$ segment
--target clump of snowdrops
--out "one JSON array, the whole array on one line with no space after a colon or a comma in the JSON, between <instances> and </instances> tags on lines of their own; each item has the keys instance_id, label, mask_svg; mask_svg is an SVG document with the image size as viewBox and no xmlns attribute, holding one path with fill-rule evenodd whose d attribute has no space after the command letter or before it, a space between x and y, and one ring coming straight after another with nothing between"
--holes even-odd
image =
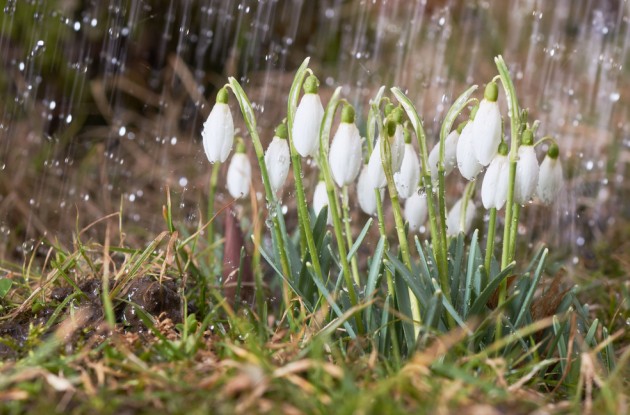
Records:
<instances>
[{"instance_id":1,"label":"clump of snowdrops","mask_svg":"<svg viewBox=\"0 0 630 415\"><path fill-rule=\"evenodd\" d=\"M495 58L498 74L486 84L481 97L476 97L477 85L471 86L454 101L443 120L435 146L429 151L429 140L414 104L398 87L391 88L387 97L383 86L371 101L364 128L357 128L359 119L352 105L340 97L341 88L336 89L324 109L319 96L319 82L305 61L296 73L289 95L286 118L281 121L266 152L259 138L255 115L246 94L234 77L218 92L215 105L202 131L204 149L211 163L225 163L235 140L234 124L228 102L229 91L235 96L243 116L262 177L273 245L267 249L257 244L262 255L285 284L285 302L297 301L308 315L325 314L328 333L341 338L366 336L383 357L407 355L426 345L432 335L458 329L468 337L468 347L478 353L501 353L509 357L544 353L553 359L544 370L561 373L575 353L567 322L575 315L585 337L583 344L594 347L598 323L587 324L587 309L579 304L573 291L536 298L548 254L544 247L533 253L531 263L519 267L514 261L521 209L534 199L552 205L564 183L558 143L551 136L540 137L538 121L529 121L528 111L521 108L507 67L501 55ZM250 192L252 167L241 138L237 138L226 179L227 190L235 198L242 198ZM299 222L296 239L286 227L278 195L292 167ZM375 221L381 234L365 269L360 269L356 255ZM458 173L466 183L464 192L454 201L447 200L446 176ZM358 233L349 225L351 198L370 217ZM303 169L317 167L320 179L313 189L304 188ZM390 203L395 227L395 238L387 233L384 204ZM481 214L489 217L485 229L472 231L473 220ZM597 356L612 365L612 347L609 343ZM499 97L501 90L507 104L507 114L500 112ZM258 296L258 312L265 312L264 297ZM485 234L485 250L480 245L482 230ZM333 125L337 112L341 112L339 125ZM427 240L418 231L428 228Z\"/></svg>"}]
</instances>

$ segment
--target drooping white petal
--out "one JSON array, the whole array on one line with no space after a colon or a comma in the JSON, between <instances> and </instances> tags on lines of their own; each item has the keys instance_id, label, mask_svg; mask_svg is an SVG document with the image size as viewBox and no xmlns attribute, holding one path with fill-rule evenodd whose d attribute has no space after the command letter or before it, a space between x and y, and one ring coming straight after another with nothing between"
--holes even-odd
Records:
<instances>
[{"instance_id":1,"label":"drooping white petal","mask_svg":"<svg viewBox=\"0 0 630 415\"><path fill-rule=\"evenodd\" d=\"M545 204L551 204L557 197L563 185L563 174L562 165L558 158L554 158L546 156L541 164L536 192L539 199Z\"/></svg>"},{"instance_id":2,"label":"drooping white petal","mask_svg":"<svg viewBox=\"0 0 630 415\"><path fill-rule=\"evenodd\" d=\"M363 212L369 215L374 215L377 210L377 204L376 195L374 190L375 188L369 179L368 167L365 164L360 173L357 186L357 196L359 205ZM381 201L384 193L383 189L380 189Z\"/></svg>"},{"instance_id":3,"label":"drooping white petal","mask_svg":"<svg viewBox=\"0 0 630 415\"><path fill-rule=\"evenodd\" d=\"M422 225L424 224L427 218L427 208L426 194L422 194L416 189L410 197L405 201L404 215L405 219L409 224L409 232L417 232Z\"/></svg>"},{"instance_id":4,"label":"drooping white petal","mask_svg":"<svg viewBox=\"0 0 630 415\"><path fill-rule=\"evenodd\" d=\"M316 215L318 215L323 207L329 205L328 196L325 183L324 181L319 181L315 189L313 197L313 209ZM329 209L327 216L327 222L330 226L332 223L332 217Z\"/></svg>"},{"instance_id":5,"label":"drooping white petal","mask_svg":"<svg viewBox=\"0 0 630 415\"><path fill-rule=\"evenodd\" d=\"M470 229L476 212L476 207L474 201L470 200L468 201L465 215L463 229L461 222L461 211L463 198L458 200L448 213L446 222L447 230L447 235L451 236L455 236L461 232L467 233Z\"/></svg>"},{"instance_id":6,"label":"drooping white petal","mask_svg":"<svg viewBox=\"0 0 630 415\"><path fill-rule=\"evenodd\" d=\"M387 184L385 173L382 164L380 146L380 139L376 139L368 164L368 179L373 187L384 188Z\"/></svg>"},{"instance_id":7,"label":"drooping white petal","mask_svg":"<svg viewBox=\"0 0 630 415\"><path fill-rule=\"evenodd\" d=\"M515 202L523 205L531 200L534 194L538 180L539 171L539 167L534 148L532 145L521 145L518 150L518 158L516 170L514 193L514 198Z\"/></svg>"},{"instance_id":8,"label":"drooping white petal","mask_svg":"<svg viewBox=\"0 0 630 415\"><path fill-rule=\"evenodd\" d=\"M287 140L275 136L267 149L265 156L265 162L267 169L271 186L273 191L276 192L283 186L289 172L290 160L289 148Z\"/></svg>"},{"instance_id":9,"label":"drooping white petal","mask_svg":"<svg viewBox=\"0 0 630 415\"><path fill-rule=\"evenodd\" d=\"M497 101L493 102L483 99L480 103L474 121L472 122L474 130L474 150L476 158L481 165L486 166L489 164L497 153L501 138L502 122L499 107Z\"/></svg>"},{"instance_id":10,"label":"drooping white petal","mask_svg":"<svg viewBox=\"0 0 630 415\"><path fill-rule=\"evenodd\" d=\"M404 155L400 170L400 171L394 174L394 181L400 198L406 199L412 195L418 186L420 175L420 165L418 157L414 149L412 144L404 144Z\"/></svg>"},{"instance_id":11,"label":"drooping white petal","mask_svg":"<svg viewBox=\"0 0 630 415\"><path fill-rule=\"evenodd\" d=\"M235 198L240 198L249 194L251 178L251 165L248 156L244 153L240 153L236 152L232 157L227 174L227 187L231 196Z\"/></svg>"},{"instance_id":12,"label":"drooping white petal","mask_svg":"<svg viewBox=\"0 0 630 415\"><path fill-rule=\"evenodd\" d=\"M399 171L402 165L405 152L405 146L403 128L399 123L396 127L395 133L393 137L390 137L390 141L391 161L392 172L395 173Z\"/></svg>"},{"instance_id":13,"label":"drooping white petal","mask_svg":"<svg viewBox=\"0 0 630 415\"><path fill-rule=\"evenodd\" d=\"M478 161L475 155L474 148L475 144L474 141L474 132L473 123L469 122L463 129L458 141L456 151L457 165L462 176L469 180L474 179L483 167Z\"/></svg>"},{"instance_id":14,"label":"drooping white petal","mask_svg":"<svg viewBox=\"0 0 630 415\"><path fill-rule=\"evenodd\" d=\"M457 163L457 147L460 136L456 129L447 135L445 140L444 155L444 162L445 176L451 173ZM439 143L438 141L431 151L428 157L428 161L432 179L434 182L438 180L438 166L437 166L439 159Z\"/></svg>"},{"instance_id":15,"label":"drooping white petal","mask_svg":"<svg viewBox=\"0 0 630 415\"><path fill-rule=\"evenodd\" d=\"M324 109L318 94L307 93L302 98L296 110L292 128L292 135L293 143L298 153L303 157L312 156L316 156L319 146L319 133L321 124L324 114Z\"/></svg>"},{"instance_id":16,"label":"drooping white petal","mask_svg":"<svg viewBox=\"0 0 630 415\"><path fill-rule=\"evenodd\" d=\"M342 122L339 126L332 142L329 152L329 162L333 178L339 187L350 184L356 179L362 165L361 137L355 124Z\"/></svg>"},{"instance_id":17,"label":"drooping white petal","mask_svg":"<svg viewBox=\"0 0 630 415\"><path fill-rule=\"evenodd\" d=\"M216 103L207 119L204 123L202 134L203 144L206 155L210 163L220 162L224 162L227 158L233 146L234 134L234 128L232 116L228 105L224 103Z\"/></svg>"},{"instance_id":18,"label":"drooping white petal","mask_svg":"<svg viewBox=\"0 0 630 415\"><path fill-rule=\"evenodd\" d=\"M509 168L509 161L507 156L499 154L497 154L490 164L484 176L481 192L482 203L483 203L485 209L489 209L493 208L502 209L506 199Z\"/></svg>"}]
</instances>

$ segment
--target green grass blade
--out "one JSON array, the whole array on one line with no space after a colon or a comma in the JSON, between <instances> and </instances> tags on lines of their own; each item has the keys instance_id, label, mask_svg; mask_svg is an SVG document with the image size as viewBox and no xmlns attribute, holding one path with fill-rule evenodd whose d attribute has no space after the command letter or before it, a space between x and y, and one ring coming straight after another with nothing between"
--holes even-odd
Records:
<instances>
[{"instance_id":1,"label":"green grass blade","mask_svg":"<svg viewBox=\"0 0 630 415\"><path fill-rule=\"evenodd\" d=\"M534 295L540 281L544 267L546 257L548 253L548 249L545 249L540 259L532 280L532 282L523 302L520 307L517 317L514 323L514 327L519 327L521 323L527 312L529 312L531 303L533 301Z\"/></svg>"},{"instance_id":2,"label":"green grass blade","mask_svg":"<svg viewBox=\"0 0 630 415\"><path fill-rule=\"evenodd\" d=\"M488 284L475 301L472 306L468 315L464 316L464 319L471 315L476 315L481 314L490 298L494 293L497 289L502 281L509 276L515 265L514 261L502 271Z\"/></svg>"}]
</instances>

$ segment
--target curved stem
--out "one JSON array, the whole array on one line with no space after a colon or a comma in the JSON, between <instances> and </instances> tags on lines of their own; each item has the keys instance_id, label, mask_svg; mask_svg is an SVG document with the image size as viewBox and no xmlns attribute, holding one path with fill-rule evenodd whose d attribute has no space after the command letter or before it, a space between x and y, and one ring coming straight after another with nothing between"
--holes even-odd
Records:
<instances>
[{"instance_id":1,"label":"curved stem","mask_svg":"<svg viewBox=\"0 0 630 415\"><path fill-rule=\"evenodd\" d=\"M289 95L287 113L287 122L288 138L293 169L297 199L298 213L298 219L300 226L300 233L302 242L305 242L310 254L310 259L313 266L313 270L320 281L324 281L324 277L321 268L318 254L312 231L311 225L302 178L301 158L295 147L292 134L294 118L298 103L300 89L307 73L308 57L298 70L295 76ZM304 248L304 243L300 244Z\"/></svg>"},{"instance_id":2,"label":"curved stem","mask_svg":"<svg viewBox=\"0 0 630 415\"><path fill-rule=\"evenodd\" d=\"M346 241L344 239L342 225L339 214L339 205L334 183L328 159L329 149L329 138L335 113L339 104L339 95L342 88L338 87L333 94L326 108L320 131L320 144L319 159L321 171L325 181L328 198L328 207L333 220L333 226L338 248L342 270L348 292L348 295L352 306L358 305L358 298L355 290L347 257ZM362 319L359 313L355 313L354 316L357 328L360 334L364 332Z\"/></svg>"},{"instance_id":3,"label":"curved stem","mask_svg":"<svg viewBox=\"0 0 630 415\"><path fill-rule=\"evenodd\" d=\"M505 224L504 228L501 264L501 270L505 269L511 261L510 252L511 229L513 225L514 185L516 174L516 168L518 148L520 144L519 126L520 122L520 112L514 86L507 67L503 58L500 55L495 58L495 62L507 101L510 120L511 145L509 156L509 167L508 190L506 205ZM500 286L499 299L498 303L500 307L505 300L507 289L507 280L503 280Z\"/></svg>"},{"instance_id":4,"label":"curved stem","mask_svg":"<svg viewBox=\"0 0 630 415\"><path fill-rule=\"evenodd\" d=\"M283 236L284 222L281 206L278 202L270 184L267 167L264 158L264 151L257 131L255 118L253 110L247 96L238 82L235 78L229 77L229 85L238 100L245 122L247 128L252 140L258 163L259 164L267 201L271 206L267 210L275 210L275 214L271 214L273 225L273 229L280 253L280 259L282 271L288 279L293 279L292 275L285 244Z\"/></svg>"},{"instance_id":5,"label":"curved stem","mask_svg":"<svg viewBox=\"0 0 630 415\"><path fill-rule=\"evenodd\" d=\"M388 138L382 138L380 141L380 147L382 163L387 182L390 198L392 205L398 239L402 257L406 267L412 271L412 266L407 238L404 227L404 222L401 211L398 194L394 180L391 165L391 150ZM411 288L408 288L409 292L411 310L414 323L414 333L416 339L419 334L422 322L418 300L415 296Z\"/></svg>"},{"instance_id":6,"label":"curved stem","mask_svg":"<svg viewBox=\"0 0 630 415\"><path fill-rule=\"evenodd\" d=\"M442 244L441 236L438 225L438 217L436 216L434 196L432 185L431 173L428 168L428 152L425 133L422 122L413 104L407 96L398 88L392 88L391 91L403 107L412 125L419 145L421 161L421 181L427 196L427 203L430 227L431 238L435 253L438 272L441 281L447 278L448 267L446 254ZM438 213L443 216L444 212Z\"/></svg>"},{"instance_id":7,"label":"curved stem","mask_svg":"<svg viewBox=\"0 0 630 415\"><path fill-rule=\"evenodd\" d=\"M541 144L545 142L545 141L549 141L556 145L558 144L556 140L553 136L549 136L549 135L543 137L534 143L533 146L536 147Z\"/></svg>"}]
</instances>

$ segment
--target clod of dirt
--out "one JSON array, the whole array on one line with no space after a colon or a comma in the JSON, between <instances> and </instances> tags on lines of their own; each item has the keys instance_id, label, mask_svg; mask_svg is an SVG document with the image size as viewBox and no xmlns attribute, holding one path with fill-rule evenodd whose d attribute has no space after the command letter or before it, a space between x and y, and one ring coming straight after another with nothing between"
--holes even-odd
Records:
<instances>
[{"instance_id":1,"label":"clod of dirt","mask_svg":"<svg viewBox=\"0 0 630 415\"><path fill-rule=\"evenodd\" d=\"M144 329L144 325L137 314L135 308L139 307L149 314L156 317L163 313L174 322L178 323L182 321L181 306L181 301L180 297L177 293L176 286L172 281L166 281L161 283L149 277L141 277L132 282L126 292L125 298L136 305L128 304L123 309L122 319L135 328Z\"/></svg>"}]
</instances>

